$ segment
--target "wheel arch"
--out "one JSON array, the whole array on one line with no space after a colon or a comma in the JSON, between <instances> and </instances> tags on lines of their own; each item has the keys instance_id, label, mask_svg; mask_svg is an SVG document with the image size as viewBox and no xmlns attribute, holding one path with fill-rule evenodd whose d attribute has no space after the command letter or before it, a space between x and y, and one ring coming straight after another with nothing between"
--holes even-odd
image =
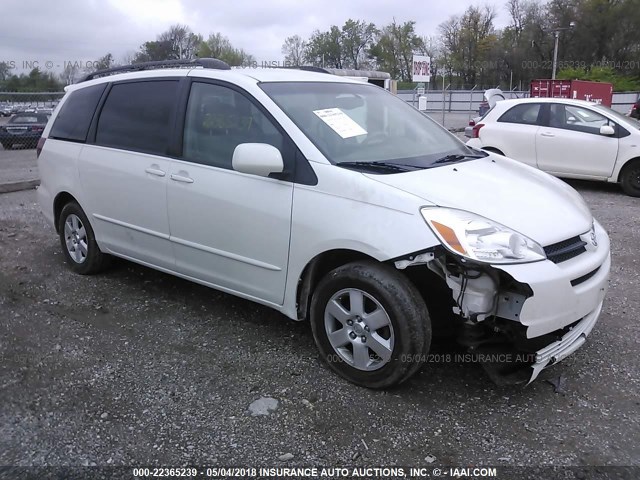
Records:
<instances>
[{"instance_id":1,"label":"wheel arch","mask_svg":"<svg viewBox=\"0 0 640 480\"><path fill-rule=\"evenodd\" d=\"M326 274L337 267L359 260L366 260L379 261L373 257L360 251L349 249L332 249L319 254L309 261L303 270L298 282L296 297L296 307L298 320L305 320L309 317L310 300L315 287Z\"/></svg>"},{"instance_id":2,"label":"wheel arch","mask_svg":"<svg viewBox=\"0 0 640 480\"><path fill-rule=\"evenodd\" d=\"M57 233L59 233L59 218L61 213L64 206L71 202L79 203L75 197L70 193L66 191L63 191L58 193L54 199L53 206L53 213L54 225Z\"/></svg>"},{"instance_id":3,"label":"wheel arch","mask_svg":"<svg viewBox=\"0 0 640 480\"><path fill-rule=\"evenodd\" d=\"M640 157L634 157L625 161L621 166L618 172L617 178L616 182L621 182L622 178L622 176L624 173L626 168L633 163L638 162L640 162Z\"/></svg>"},{"instance_id":4,"label":"wheel arch","mask_svg":"<svg viewBox=\"0 0 640 480\"><path fill-rule=\"evenodd\" d=\"M388 264L360 251L349 249L332 249L319 254L306 264L298 281L296 296L296 312L298 320L305 320L309 319L311 299L316 286L327 273L340 266L356 261L366 260ZM439 330L450 325L453 318L453 302L451 291L446 282L425 266L417 266L399 270L417 288L432 315L432 319L435 323L435 327Z\"/></svg>"}]
</instances>

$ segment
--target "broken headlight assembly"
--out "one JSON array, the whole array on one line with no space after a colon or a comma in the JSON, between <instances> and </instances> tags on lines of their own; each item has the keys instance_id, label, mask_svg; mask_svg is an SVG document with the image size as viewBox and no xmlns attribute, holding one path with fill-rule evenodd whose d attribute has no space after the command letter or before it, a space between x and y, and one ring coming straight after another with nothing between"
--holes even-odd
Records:
<instances>
[{"instance_id":1,"label":"broken headlight assembly","mask_svg":"<svg viewBox=\"0 0 640 480\"><path fill-rule=\"evenodd\" d=\"M438 207L426 207L421 209L421 213L427 223L444 246L451 252L464 258L478 262L492 264L504 264L527 263L545 260L546 256L542 247L535 241L501 224L470 212L454 209Z\"/></svg>"}]
</instances>

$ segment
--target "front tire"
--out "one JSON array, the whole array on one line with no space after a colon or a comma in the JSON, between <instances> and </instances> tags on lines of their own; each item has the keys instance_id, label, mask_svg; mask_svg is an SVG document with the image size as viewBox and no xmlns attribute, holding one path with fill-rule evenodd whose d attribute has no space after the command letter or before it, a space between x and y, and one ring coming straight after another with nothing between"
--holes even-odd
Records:
<instances>
[{"instance_id":1,"label":"front tire","mask_svg":"<svg viewBox=\"0 0 640 480\"><path fill-rule=\"evenodd\" d=\"M623 170L620 176L620 181L623 191L628 195L634 197L640 197L640 160L636 160L624 166Z\"/></svg>"},{"instance_id":2,"label":"front tire","mask_svg":"<svg viewBox=\"0 0 640 480\"><path fill-rule=\"evenodd\" d=\"M63 208L58 221L58 230L62 249L67 262L73 271L79 274L86 275L97 273L105 269L110 262L111 257L101 252L97 244L93 230L82 208L76 202L70 202Z\"/></svg>"},{"instance_id":3,"label":"front tire","mask_svg":"<svg viewBox=\"0 0 640 480\"><path fill-rule=\"evenodd\" d=\"M10 150L12 147L13 146L12 143L8 142L2 142L2 145L5 150Z\"/></svg>"},{"instance_id":4,"label":"front tire","mask_svg":"<svg viewBox=\"0 0 640 480\"><path fill-rule=\"evenodd\" d=\"M371 261L352 263L336 268L322 279L315 290L311 304L311 325L315 341L322 357L337 374L358 385L378 389L392 387L410 378L423 364L431 342L431 324L425 303L414 285L393 267Z\"/></svg>"}]
</instances>

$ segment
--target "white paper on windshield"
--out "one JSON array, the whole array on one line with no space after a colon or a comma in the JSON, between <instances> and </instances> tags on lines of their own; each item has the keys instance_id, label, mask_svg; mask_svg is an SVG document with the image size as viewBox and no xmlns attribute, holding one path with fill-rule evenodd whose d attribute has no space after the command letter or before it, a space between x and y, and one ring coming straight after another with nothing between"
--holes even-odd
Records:
<instances>
[{"instance_id":1,"label":"white paper on windshield","mask_svg":"<svg viewBox=\"0 0 640 480\"><path fill-rule=\"evenodd\" d=\"M340 136L344 139L367 134L367 131L363 129L360 125L338 108L330 108L328 109L316 110L312 112L315 114Z\"/></svg>"}]
</instances>

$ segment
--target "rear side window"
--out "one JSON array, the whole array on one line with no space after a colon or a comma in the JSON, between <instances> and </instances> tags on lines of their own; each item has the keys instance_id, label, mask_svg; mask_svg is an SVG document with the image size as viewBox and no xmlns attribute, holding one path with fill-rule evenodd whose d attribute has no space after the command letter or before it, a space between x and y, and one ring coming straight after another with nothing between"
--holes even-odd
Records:
<instances>
[{"instance_id":1,"label":"rear side window","mask_svg":"<svg viewBox=\"0 0 640 480\"><path fill-rule=\"evenodd\" d=\"M71 93L58 114L52 127L49 137L59 139L80 142L85 142L90 125L96 108L102 94L106 88L106 84L101 84L77 90Z\"/></svg>"},{"instance_id":2,"label":"rear side window","mask_svg":"<svg viewBox=\"0 0 640 480\"><path fill-rule=\"evenodd\" d=\"M146 153L163 155L167 154L178 89L178 82L165 80L116 84L112 86L100 115L98 122L96 134L96 143L100 145Z\"/></svg>"},{"instance_id":3,"label":"rear side window","mask_svg":"<svg viewBox=\"0 0 640 480\"><path fill-rule=\"evenodd\" d=\"M501 116L498 121L508 123L516 123L520 124L537 125L541 107L541 104L521 104L513 107Z\"/></svg>"}]
</instances>

